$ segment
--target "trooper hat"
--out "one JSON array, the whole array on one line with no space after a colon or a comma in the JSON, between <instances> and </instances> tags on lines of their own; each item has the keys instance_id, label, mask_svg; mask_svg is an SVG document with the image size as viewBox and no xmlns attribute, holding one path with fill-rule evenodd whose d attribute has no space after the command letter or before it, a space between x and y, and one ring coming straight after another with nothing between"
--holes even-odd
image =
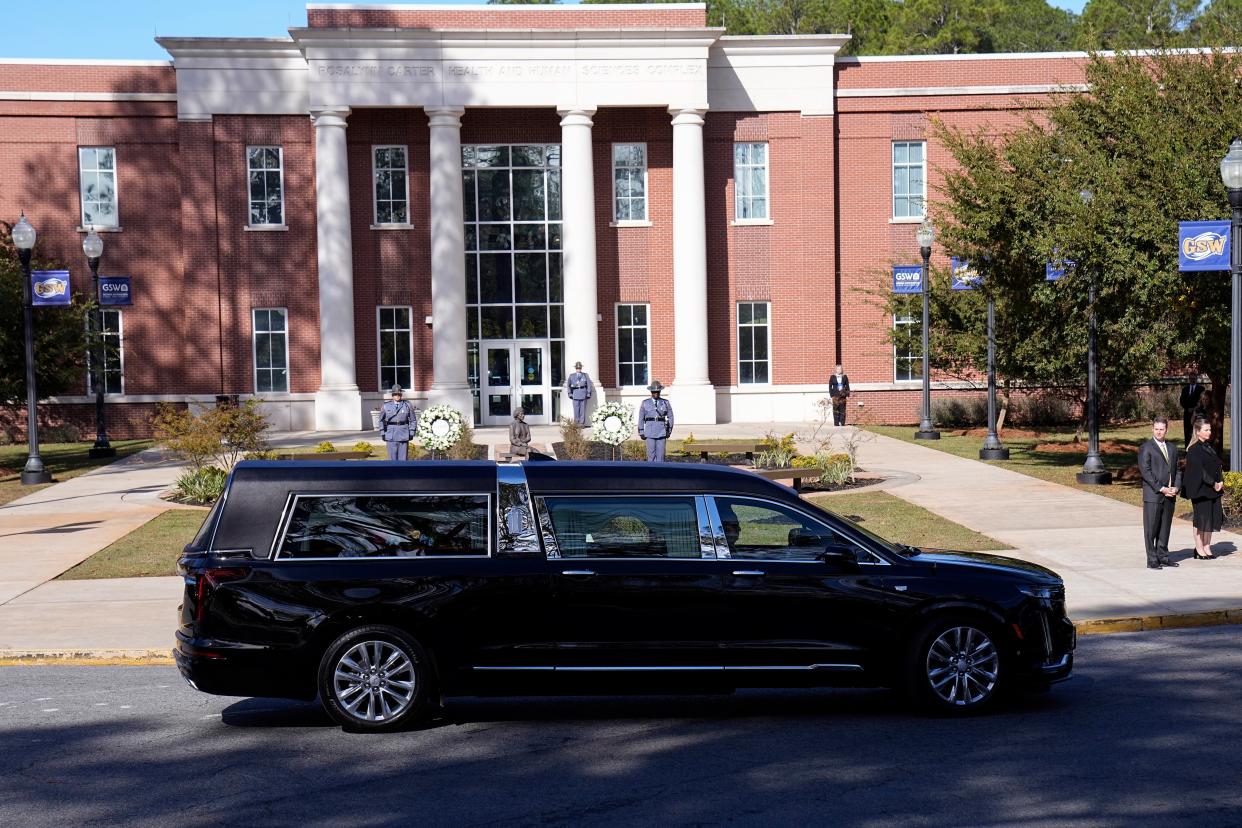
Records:
<instances>
[{"instance_id":1,"label":"trooper hat","mask_svg":"<svg viewBox=\"0 0 1242 828\"><path fill-rule=\"evenodd\" d=\"M575 369L581 369L584 365L580 362L582 361L576 361L574 365Z\"/></svg>"},{"instance_id":2,"label":"trooper hat","mask_svg":"<svg viewBox=\"0 0 1242 828\"><path fill-rule=\"evenodd\" d=\"M390 395L399 395L403 394L403 387L399 384L394 384L390 389Z\"/></svg>"},{"instance_id":3,"label":"trooper hat","mask_svg":"<svg viewBox=\"0 0 1242 828\"><path fill-rule=\"evenodd\" d=\"M649 386L646 387L649 392L662 392L664 388L663 384L658 380L654 380Z\"/></svg>"}]
</instances>

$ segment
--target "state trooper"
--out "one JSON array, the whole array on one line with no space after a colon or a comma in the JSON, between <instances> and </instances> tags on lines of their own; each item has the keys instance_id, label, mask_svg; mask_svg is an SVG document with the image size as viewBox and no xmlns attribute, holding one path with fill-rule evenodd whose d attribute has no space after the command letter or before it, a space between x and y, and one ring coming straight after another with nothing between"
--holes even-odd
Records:
<instances>
[{"instance_id":1,"label":"state trooper","mask_svg":"<svg viewBox=\"0 0 1242 828\"><path fill-rule=\"evenodd\" d=\"M674 422L673 410L669 402L661 398L664 386L657 380L647 387L652 396L641 404L638 414L638 434L646 443L648 461L663 462L665 458L666 442L671 433Z\"/></svg>"},{"instance_id":2,"label":"state trooper","mask_svg":"<svg viewBox=\"0 0 1242 828\"><path fill-rule=\"evenodd\" d=\"M586 415L587 401L592 397L592 385L589 375L582 371L583 364L579 361L574 364L575 371L568 376L566 383L568 395L573 405L573 413L574 421L580 426L587 426Z\"/></svg>"},{"instance_id":3,"label":"state trooper","mask_svg":"<svg viewBox=\"0 0 1242 828\"><path fill-rule=\"evenodd\" d=\"M399 384L394 384L390 390L391 399L382 406L380 425L381 437L387 444L387 455L389 460L408 460L408 445L411 438L411 431L416 422L417 410L402 398L403 390Z\"/></svg>"}]
</instances>

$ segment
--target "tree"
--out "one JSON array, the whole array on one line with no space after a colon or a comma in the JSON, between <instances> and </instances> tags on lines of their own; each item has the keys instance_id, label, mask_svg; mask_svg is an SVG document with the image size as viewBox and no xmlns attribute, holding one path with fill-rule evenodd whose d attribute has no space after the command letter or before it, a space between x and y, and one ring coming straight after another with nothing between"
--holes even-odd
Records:
<instances>
[{"instance_id":1,"label":"tree","mask_svg":"<svg viewBox=\"0 0 1242 828\"><path fill-rule=\"evenodd\" d=\"M1078 18L1070 11L1049 5L1045 0L1004 0L994 11L992 23L992 44L997 52L1022 52L1063 51L1072 48Z\"/></svg>"},{"instance_id":2,"label":"tree","mask_svg":"<svg viewBox=\"0 0 1242 828\"><path fill-rule=\"evenodd\" d=\"M36 384L40 398L85 390L85 363L87 350L86 315L91 305L76 294L72 305L65 307L41 307L34 310ZM11 241L11 226L0 222L0 356L0 404L12 408L24 407L26 402L26 371L23 311L23 275L17 253ZM36 258L31 265L33 270L62 269L55 262Z\"/></svg>"},{"instance_id":3,"label":"tree","mask_svg":"<svg viewBox=\"0 0 1242 828\"><path fill-rule=\"evenodd\" d=\"M991 24L993 5L991 0L904 0L896 12L885 40L885 52L889 54L952 54L994 51Z\"/></svg>"},{"instance_id":4,"label":"tree","mask_svg":"<svg viewBox=\"0 0 1242 828\"><path fill-rule=\"evenodd\" d=\"M1080 48L1097 49L1133 49L1156 48L1173 44L1192 20L1200 4L1200 0L1088 0L1083 9L1077 41Z\"/></svg>"},{"instance_id":5,"label":"tree","mask_svg":"<svg viewBox=\"0 0 1242 828\"><path fill-rule=\"evenodd\" d=\"M1216 47L1236 46L1242 36L1242 0L1212 0L1203 10L1187 27L1183 40L1186 45Z\"/></svg>"}]
</instances>

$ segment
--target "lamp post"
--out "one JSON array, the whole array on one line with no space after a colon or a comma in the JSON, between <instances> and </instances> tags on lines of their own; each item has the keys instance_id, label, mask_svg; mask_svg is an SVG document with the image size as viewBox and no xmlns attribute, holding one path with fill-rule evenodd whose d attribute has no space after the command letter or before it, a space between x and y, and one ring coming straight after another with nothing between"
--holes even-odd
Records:
<instances>
[{"instance_id":1,"label":"lamp post","mask_svg":"<svg viewBox=\"0 0 1242 828\"><path fill-rule=\"evenodd\" d=\"M980 460L1008 460L1011 452L1001 444L996 428L997 415L996 392L995 354L995 300L989 295L987 302L987 333L988 409L988 434L979 453Z\"/></svg>"},{"instance_id":2,"label":"lamp post","mask_svg":"<svg viewBox=\"0 0 1242 828\"><path fill-rule=\"evenodd\" d=\"M106 412L104 403L106 387L105 356L103 338L103 321L101 296L99 278L99 266L104 247L103 239L93 230L83 239L83 249L92 273L96 304L92 314L92 326L95 339L92 348L92 364L91 377L95 397L96 439L88 454L89 458L103 458L116 456L115 450L110 444L107 434Z\"/></svg>"},{"instance_id":3,"label":"lamp post","mask_svg":"<svg viewBox=\"0 0 1242 828\"><path fill-rule=\"evenodd\" d=\"M51 475L45 468L39 451L37 415L37 393L34 358L34 328L30 261L37 234L23 214L11 232L13 243L17 249L23 276L23 307L26 367L28 458L21 475L21 485L37 485L51 482Z\"/></svg>"},{"instance_id":4,"label":"lamp post","mask_svg":"<svg viewBox=\"0 0 1242 828\"><path fill-rule=\"evenodd\" d=\"M919 427L914 436L918 440L940 440L940 433L934 429L932 421L929 364L929 275L931 250L935 235L933 226L929 219L924 219L916 233L922 259L922 413Z\"/></svg>"},{"instance_id":5,"label":"lamp post","mask_svg":"<svg viewBox=\"0 0 1242 828\"><path fill-rule=\"evenodd\" d=\"M1082 471L1075 477L1080 484L1107 485L1111 483L1111 474L1105 468L1099 453L1098 386L1096 287L1094 271L1089 271L1088 365L1087 419L1088 435L1088 452ZM1093 200L1093 193L1085 188L1079 195L1083 204L1089 211Z\"/></svg>"},{"instance_id":6,"label":"lamp post","mask_svg":"<svg viewBox=\"0 0 1242 828\"><path fill-rule=\"evenodd\" d=\"M1230 256L1232 284L1230 396L1230 469L1235 471L1242 470L1242 330L1239 319L1242 314L1242 139L1234 138L1228 152L1220 163L1221 178L1228 190L1228 197L1232 213L1230 240L1231 244Z\"/></svg>"}]
</instances>

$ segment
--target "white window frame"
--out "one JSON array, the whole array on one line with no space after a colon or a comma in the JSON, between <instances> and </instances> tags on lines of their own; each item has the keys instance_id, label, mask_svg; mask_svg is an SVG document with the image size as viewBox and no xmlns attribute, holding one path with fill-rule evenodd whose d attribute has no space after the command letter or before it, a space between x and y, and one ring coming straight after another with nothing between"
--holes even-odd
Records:
<instances>
[{"instance_id":1,"label":"white window frame","mask_svg":"<svg viewBox=\"0 0 1242 828\"><path fill-rule=\"evenodd\" d=\"M738 385L755 386L771 385L773 364L771 343L772 333L771 300L747 300L737 302L735 308L735 334L738 345L737 351ZM762 360L753 359L743 360L741 356L740 338L743 328L755 328L761 326L753 321L753 309L751 322L743 323L740 318L740 309L742 305L766 305L766 322L762 324L766 329L766 358ZM755 381L743 382L741 367L744 361L753 364L764 362L767 368L767 379L761 382Z\"/></svg>"},{"instance_id":2,"label":"white window frame","mask_svg":"<svg viewBox=\"0 0 1242 828\"><path fill-rule=\"evenodd\" d=\"M927 196L927 142L923 140L913 140L909 141L892 141L891 146L891 213L893 221L920 221L926 216ZM911 199L915 195L911 192L899 195L897 191L897 173L899 168L910 169L919 168L922 172L922 191L920 198L920 209L917 214L897 215L897 198ZM896 151L898 146L904 146L909 147L918 144L921 148L921 159L917 164L908 161L899 163L896 159Z\"/></svg>"},{"instance_id":3,"label":"white window frame","mask_svg":"<svg viewBox=\"0 0 1242 828\"><path fill-rule=\"evenodd\" d=\"M119 171L115 146L90 145L92 146L78 146L80 219L82 229L109 229L116 230L120 229L119 206ZM83 168L83 150L97 151L106 149L112 153L112 168L110 172L113 179L113 220L111 224L87 221L85 208L86 196L83 179L84 173L100 173L101 169L97 165L89 169Z\"/></svg>"},{"instance_id":4,"label":"white window frame","mask_svg":"<svg viewBox=\"0 0 1242 828\"><path fill-rule=\"evenodd\" d=\"M257 307L252 309L251 319L252 327L252 352L253 386L256 394L288 394L291 386L289 339L289 315L286 307ZM282 314L284 319L284 329L280 332L283 336L285 341L285 358L284 371L286 388L282 391L273 390L263 391L259 390L258 378L260 370L273 371L277 370L271 367L260 369L257 362L257 343L259 334L272 335L277 332L267 331L260 332L257 327L257 316L258 312L278 312Z\"/></svg>"},{"instance_id":5,"label":"white window frame","mask_svg":"<svg viewBox=\"0 0 1242 828\"><path fill-rule=\"evenodd\" d=\"M102 334L105 339L115 338L116 342L115 352L117 365L116 370L110 370L106 353L103 366L104 372L104 395L123 395L125 383L124 362L124 317L121 309L111 308L100 308L102 322L102 314L116 313L117 325L115 333ZM92 361L94 357L95 347L89 347L87 353L86 391L88 396L94 394L94 381ZM120 391L107 391L107 376L111 373L119 374L120 384ZM88 320L88 331L94 320Z\"/></svg>"},{"instance_id":6,"label":"white window frame","mask_svg":"<svg viewBox=\"0 0 1242 828\"><path fill-rule=\"evenodd\" d=\"M649 303L633 302L619 302L614 305L614 324L616 347L616 374L618 388L645 388L650 381L651 375L651 312ZM632 331L640 328L645 331L646 347L646 358L644 362L648 381L640 385L623 385L622 380L622 365L639 365L636 361L625 362L621 361L621 343L622 331ZM631 324L623 328L620 322L620 307L627 307L632 308L643 307L645 315L645 324L641 326Z\"/></svg>"},{"instance_id":7,"label":"white window frame","mask_svg":"<svg viewBox=\"0 0 1242 828\"><path fill-rule=\"evenodd\" d=\"M768 141L734 141L733 164L734 200L735 205L734 224L745 224L749 223L764 224L772 224L772 214L770 192L770 173L771 147ZM762 195L765 208L763 216L743 216L741 207L743 198L739 182L743 178L738 172L742 170L748 171L761 168L764 172L764 191ZM738 163L737 148L741 146L764 146L764 164ZM756 193L750 193L744 198L753 199L760 198Z\"/></svg>"},{"instance_id":8,"label":"white window frame","mask_svg":"<svg viewBox=\"0 0 1242 828\"><path fill-rule=\"evenodd\" d=\"M907 371L908 377L900 378L898 367L901 361L906 359L911 367L917 362L921 365L922 353L916 354L914 350L910 351L908 356L903 356L898 352L896 340L893 346L893 374L894 382L901 383L921 383L921 375L916 377L911 369ZM894 333L899 325L912 326L921 325L921 316L913 313L907 315L894 315L892 321Z\"/></svg>"},{"instance_id":9,"label":"white window frame","mask_svg":"<svg viewBox=\"0 0 1242 828\"><path fill-rule=\"evenodd\" d=\"M612 142L611 183L613 215L613 223L617 226L650 226L649 197L649 181L648 174L649 162L647 142ZM616 169L637 169L630 166L618 167L615 149L620 146L640 147L642 152L642 165L643 197L639 199L629 196L623 197L632 202L641 201L642 205L642 218L620 218L618 212L618 195L616 185Z\"/></svg>"},{"instance_id":10,"label":"white window frame","mask_svg":"<svg viewBox=\"0 0 1242 828\"><path fill-rule=\"evenodd\" d=\"M284 184L283 145L276 145L264 144L262 145L247 145L246 150L246 170L247 226L255 228L274 228L287 226L287 206L285 197ZM250 183L250 174L256 170L251 167L251 151L263 149L273 149L277 150L278 164L277 170L279 180L281 221L277 222L261 222L257 223L253 221L252 205L254 202L251 196ZM269 168L257 168L263 172L271 172Z\"/></svg>"},{"instance_id":11,"label":"white window frame","mask_svg":"<svg viewBox=\"0 0 1242 828\"><path fill-rule=\"evenodd\" d=\"M384 379L384 367L395 368L408 368L410 377L409 384L402 386L408 391L412 387L414 379L413 356L413 343L412 334L414 323L412 306L400 305L381 305L376 308L377 353L377 367L379 387L380 392L386 393L392 385L386 385ZM390 366L384 366L382 357L384 333L406 333L410 357L410 362L403 366L394 365ZM408 314L408 327L403 329L397 328L383 328L382 323L383 310L406 310Z\"/></svg>"},{"instance_id":12,"label":"white window frame","mask_svg":"<svg viewBox=\"0 0 1242 828\"><path fill-rule=\"evenodd\" d=\"M372 172L373 219L375 228L388 228L392 227L403 228L411 226L410 215L409 178L410 178L409 163L410 159L408 145L390 144L371 145ZM377 162L378 151L386 149L401 149L404 155L405 162L404 167L400 168L404 174L404 197L406 220L402 222L381 222L379 215L378 171L380 169ZM397 167L386 167L385 169L396 171Z\"/></svg>"}]
</instances>

